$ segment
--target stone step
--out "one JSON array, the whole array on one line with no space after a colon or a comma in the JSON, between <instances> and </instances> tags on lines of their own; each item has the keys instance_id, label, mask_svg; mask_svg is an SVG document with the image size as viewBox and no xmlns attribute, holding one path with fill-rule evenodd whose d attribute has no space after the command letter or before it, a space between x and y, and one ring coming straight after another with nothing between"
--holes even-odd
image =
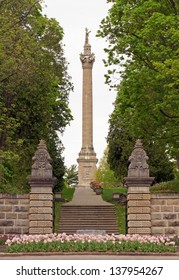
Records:
<instances>
[{"instance_id":1,"label":"stone step","mask_svg":"<svg viewBox=\"0 0 179 280\"><path fill-rule=\"evenodd\" d=\"M60 207L67 208L86 208L86 207L90 208L94 208L98 209L97 208L101 209L105 208L107 209L114 208L114 205L111 204L107 205L69 205L65 204Z\"/></svg>"},{"instance_id":2,"label":"stone step","mask_svg":"<svg viewBox=\"0 0 179 280\"><path fill-rule=\"evenodd\" d=\"M108 214L103 213L100 215L101 214L85 213L81 214L75 213L61 213L61 217L70 217L68 216L79 218L93 218L94 216L95 220L97 218L108 218L108 219L113 217L116 214L114 213L109 213L111 214L107 213Z\"/></svg>"},{"instance_id":3,"label":"stone step","mask_svg":"<svg viewBox=\"0 0 179 280\"><path fill-rule=\"evenodd\" d=\"M75 233L72 229L72 231L69 230L68 232L64 231L58 232L61 233L67 233L65 234L70 235L77 234L76 230ZM117 235L120 233L117 231L111 231L109 230L105 233L110 235L114 234Z\"/></svg>"},{"instance_id":4,"label":"stone step","mask_svg":"<svg viewBox=\"0 0 179 280\"><path fill-rule=\"evenodd\" d=\"M115 226L117 229L117 227L118 226L114 225L107 224L109 225L104 224L98 225L100 224L93 224L95 225L89 224L79 224L81 225L76 224L72 224L72 225L67 224L65 225L61 225L60 228L64 227L67 228L95 228L93 227L98 228L102 227L105 228L103 227L108 228L113 228Z\"/></svg>"},{"instance_id":5,"label":"stone step","mask_svg":"<svg viewBox=\"0 0 179 280\"><path fill-rule=\"evenodd\" d=\"M82 213L86 212L90 213L88 212L100 213L104 212L108 213L112 213L116 211L113 209L108 209L110 210L106 209L98 209L100 210L96 209L85 209L87 208L83 209L79 208L79 209L77 208L75 209L61 209L61 212L73 212L71 213L78 211L80 214L80 212Z\"/></svg>"},{"instance_id":6,"label":"stone step","mask_svg":"<svg viewBox=\"0 0 179 280\"><path fill-rule=\"evenodd\" d=\"M116 219L112 217L111 218L101 217L97 218L99 219L95 219L95 217L85 217L87 218L83 217L85 218L76 217L75 220L78 221L90 222L98 220L99 221L106 221L104 222L112 221L116 221ZM74 222L74 218L70 216L71 217L67 216L65 217L61 217L60 221L64 221L62 222L69 220L70 220Z\"/></svg>"},{"instance_id":7,"label":"stone step","mask_svg":"<svg viewBox=\"0 0 179 280\"><path fill-rule=\"evenodd\" d=\"M83 224L92 225L90 224L94 225L96 224L100 225L104 224L105 225L115 225L116 223L116 221L114 220L101 220L99 221L98 219L98 222L94 220L78 220L74 222L74 220L72 219L68 219L66 220L61 220L60 223L61 224L65 225L70 224L70 225L77 224Z\"/></svg>"},{"instance_id":8,"label":"stone step","mask_svg":"<svg viewBox=\"0 0 179 280\"><path fill-rule=\"evenodd\" d=\"M77 212L73 213L75 212L71 213L60 213L61 217L68 217L68 216L80 218L84 218L88 217L86 218L91 217L98 218L102 217L111 218L116 215L114 214L116 213L100 213L102 214L96 213L83 213L81 214Z\"/></svg>"},{"instance_id":9,"label":"stone step","mask_svg":"<svg viewBox=\"0 0 179 280\"><path fill-rule=\"evenodd\" d=\"M84 229L100 230L104 230L108 231L109 230L114 231L118 231L118 228L113 225L114 226L109 226L107 227L106 225L102 226L98 225L100 226L87 225L83 226L85 225L74 226L76 225L72 225L70 226L66 226L60 227L60 232L68 230L72 230L76 231L81 229L86 230Z\"/></svg>"},{"instance_id":10,"label":"stone step","mask_svg":"<svg viewBox=\"0 0 179 280\"><path fill-rule=\"evenodd\" d=\"M106 211L110 211L108 212L113 211L115 210L112 208L108 208L110 209L106 208L98 208L92 207L94 208L90 207L91 208L87 209L87 205L85 208L77 207L75 205L75 208L69 207L71 208L67 207L61 206L62 210L65 211L71 211L75 210L86 211L92 210L90 211L101 211L99 212Z\"/></svg>"},{"instance_id":11,"label":"stone step","mask_svg":"<svg viewBox=\"0 0 179 280\"><path fill-rule=\"evenodd\" d=\"M87 206L83 205L83 206L62 205L60 211L60 227L59 231L60 233L64 232L67 234L72 234L77 233L78 230L102 230L106 232L107 234L111 234L113 233L118 234L118 228L116 220L114 205L108 205L92 206L94 205Z\"/></svg>"}]
</instances>

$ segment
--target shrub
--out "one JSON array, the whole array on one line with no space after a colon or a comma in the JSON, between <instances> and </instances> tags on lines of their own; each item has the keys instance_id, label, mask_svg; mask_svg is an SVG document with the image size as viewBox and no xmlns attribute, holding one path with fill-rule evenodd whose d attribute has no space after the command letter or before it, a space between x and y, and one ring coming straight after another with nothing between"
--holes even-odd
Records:
<instances>
[{"instance_id":1,"label":"shrub","mask_svg":"<svg viewBox=\"0 0 179 280\"><path fill-rule=\"evenodd\" d=\"M175 179L177 180L167 181L169 182L163 182L156 184L150 188L151 192L152 193L179 193L179 179Z\"/></svg>"}]
</instances>

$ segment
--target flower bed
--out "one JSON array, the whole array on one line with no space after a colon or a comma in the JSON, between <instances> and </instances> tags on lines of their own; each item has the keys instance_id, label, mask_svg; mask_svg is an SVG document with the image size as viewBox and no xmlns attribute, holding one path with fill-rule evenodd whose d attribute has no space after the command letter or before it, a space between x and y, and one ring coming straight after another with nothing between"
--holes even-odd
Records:
<instances>
[{"instance_id":1,"label":"flower bed","mask_svg":"<svg viewBox=\"0 0 179 280\"><path fill-rule=\"evenodd\" d=\"M15 236L6 240L7 252L13 253L18 252L110 252L163 252L176 252L176 248L175 243L171 238L164 236L152 236L130 235L95 235L81 234L67 235L65 233L61 234L35 235L25 235Z\"/></svg>"}]
</instances>

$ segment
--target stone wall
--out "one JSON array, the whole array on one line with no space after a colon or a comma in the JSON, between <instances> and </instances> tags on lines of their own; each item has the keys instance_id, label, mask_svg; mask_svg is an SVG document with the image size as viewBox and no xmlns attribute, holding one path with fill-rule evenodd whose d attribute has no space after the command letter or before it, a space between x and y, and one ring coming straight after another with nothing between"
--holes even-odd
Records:
<instances>
[{"instance_id":1,"label":"stone wall","mask_svg":"<svg viewBox=\"0 0 179 280\"><path fill-rule=\"evenodd\" d=\"M151 218L152 230L152 234L167 234L167 235L171 234L175 234L179 235L179 194L152 194L151 197Z\"/></svg>"},{"instance_id":2,"label":"stone wall","mask_svg":"<svg viewBox=\"0 0 179 280\"><path fill-rule=\"evenodd\" d=\"M0 234L27 234L29 231L29 196L28 194L20 195L4 194L0 194Z\"/></svg>"}]
</instances>

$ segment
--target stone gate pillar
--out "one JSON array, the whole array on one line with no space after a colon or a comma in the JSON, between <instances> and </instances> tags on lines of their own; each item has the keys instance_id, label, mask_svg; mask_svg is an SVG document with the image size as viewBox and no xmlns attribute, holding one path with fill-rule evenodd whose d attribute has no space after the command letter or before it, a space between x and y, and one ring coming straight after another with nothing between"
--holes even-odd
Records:
<instances>
[{"instance_id":1,"label":"stone gate pillar","mask_svg":"<svg viewBox=\"0 0 179 280\"><path fill-rule=\"evenodd\" d=\"M51 159L49 154L44 140L41 140L33 158L33 162L31 175L28 179L28 184L29 182L31 188L30 197L29 221L29 234L48 234L53 232L53 196L52 192L53 186L55 179L52 175L52 167L50 163Z\"/></svg>"},{"instance_id":2,"label":"stone gate pillar","mask_svg":"<svg viewBox=\"0 0 179 280\"><path fill-rule=\"evenodd\" d=\"M130 164L128 170L128 177L125 178L125 182L128 188L127 199L127 214L128 234L151 234L151 210L150 191L149 189L154 178L149 176L149 168L147 162L148 158L145 151L144 151L142 143L140 139L138 139L135 144L135 146L131 155L129 158Z\"/></svg>"}]
</instances>

